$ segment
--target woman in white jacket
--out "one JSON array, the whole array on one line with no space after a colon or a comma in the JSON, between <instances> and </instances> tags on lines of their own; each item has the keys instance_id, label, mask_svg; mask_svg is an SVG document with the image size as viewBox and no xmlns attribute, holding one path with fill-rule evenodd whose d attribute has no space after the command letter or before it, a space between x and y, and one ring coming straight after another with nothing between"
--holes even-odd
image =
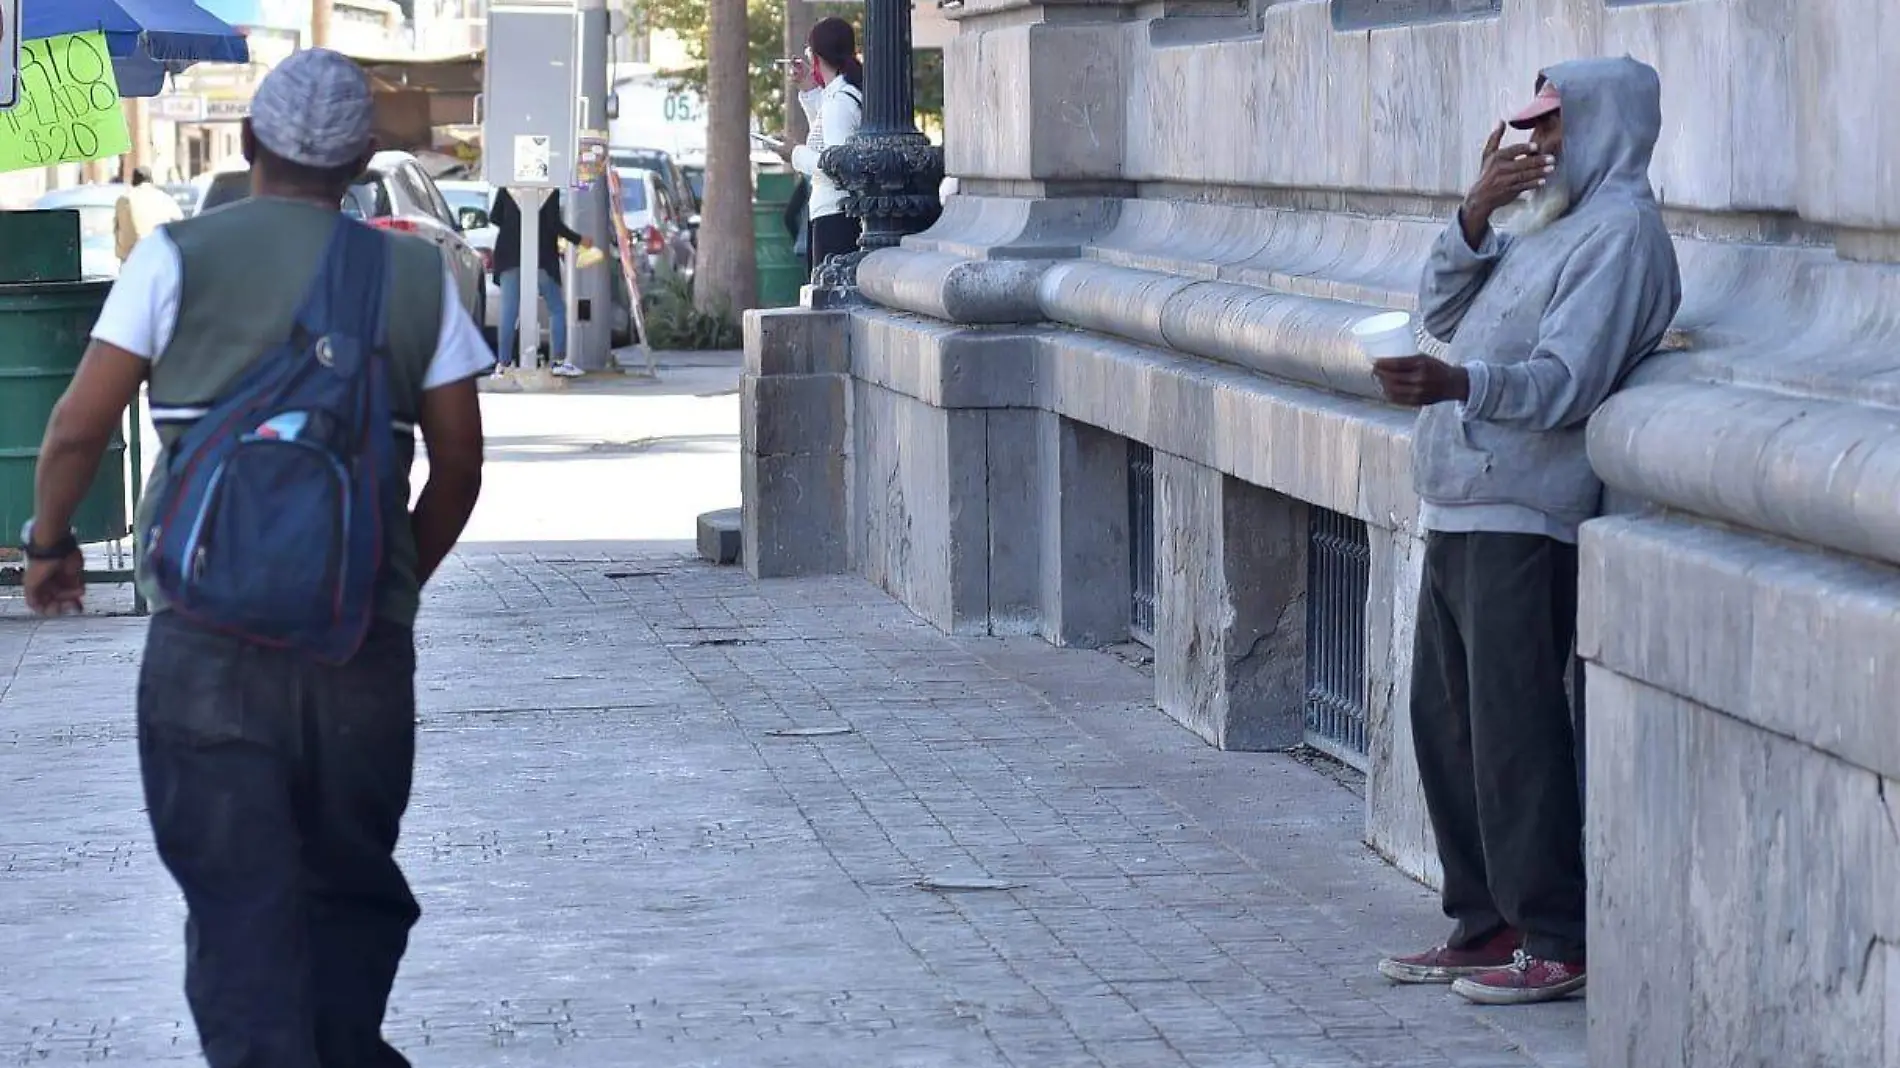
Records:
<instances>
[{"instance_id":1,"label":"woman in white jacket","mask_svg":"<svg viewBox=\"0 0 1900 1068\"><path fill-rule=\"evenodd\" d=\"M780 153L795 170L810 177L809 220L809 256L814 269L822 265L827 257L855 251L860 235L860 221L843 213L845 191L818 166L824 149L843 144L856 133L861 123L863 68L856 51L854 31L849 23L834 17L821 20L811 29L804 58L809 70L809 84L798 97L808 116L810 132L805 145L780 144Z\"/></svg>"}]
</instances>

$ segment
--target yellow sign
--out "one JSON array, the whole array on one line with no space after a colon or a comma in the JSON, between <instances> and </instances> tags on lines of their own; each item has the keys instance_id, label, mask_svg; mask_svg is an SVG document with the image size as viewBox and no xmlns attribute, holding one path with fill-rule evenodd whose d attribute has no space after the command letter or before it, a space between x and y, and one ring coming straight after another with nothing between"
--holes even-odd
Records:
<instances>
[{"instance_id":1,"label":"yellow sign","mask_svg":"<svg viewBox=\"0 0 1900 1068\"><path fill-rule=\"evenodd\" d=\"M129 150L131 143L114 72L103 33L92 32L22 42L18 105L0 114L0 172L85 162L119 155Z\"/></svg>"}]
</instances>

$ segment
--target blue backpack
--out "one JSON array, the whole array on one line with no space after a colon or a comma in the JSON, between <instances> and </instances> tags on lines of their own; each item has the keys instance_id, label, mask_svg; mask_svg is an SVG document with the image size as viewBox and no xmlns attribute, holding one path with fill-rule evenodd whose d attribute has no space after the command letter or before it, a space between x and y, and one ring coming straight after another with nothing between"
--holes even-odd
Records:
<instances>
[{"instance_id":1,"label":"blue backpack","mask_svg":"<svg viewBox=\"0 0 1900 1068\"><path fill-rule=\"evenodd\" d=\"M386 286L392 255L387 236L340 215L319 269L299 309L288 339L263 355L176 442L167 459L168 475L143 547L143 563L170 608L199 623L264 646L294 650L335 665L348 661L359 650L374 616L384 560L385 528L402 510L388 378Z\"/></svg>"}]
</instances>

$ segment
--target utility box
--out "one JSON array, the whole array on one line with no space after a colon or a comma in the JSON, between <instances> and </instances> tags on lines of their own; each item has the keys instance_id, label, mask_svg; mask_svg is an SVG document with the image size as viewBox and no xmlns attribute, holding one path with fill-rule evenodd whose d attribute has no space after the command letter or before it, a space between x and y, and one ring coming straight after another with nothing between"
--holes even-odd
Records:
<instances>
[{"instance_id":1,"label":"utility box","mask_svg":"<svg viewBox=\"0 0 1900 1068\"><path fill-rule=\"evenodd\" d=\"M580 96L577 15L573 0L499 0L490 7L483 105L484 179L494 187L556 190L568 187L574 179Z\"/></svg>"}]
</instances>

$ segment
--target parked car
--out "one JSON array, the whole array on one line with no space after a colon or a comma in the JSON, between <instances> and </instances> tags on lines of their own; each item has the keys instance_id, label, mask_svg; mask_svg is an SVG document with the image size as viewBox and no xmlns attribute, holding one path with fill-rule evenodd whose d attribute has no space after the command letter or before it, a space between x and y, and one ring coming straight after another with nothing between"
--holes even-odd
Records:
<instances>
[{"instance_id":1,"label":"parked car","mask_svg":"<svg viewBox=\"0 0 1900 1068\"><path fill-rule=\"evenodd\" d=\"M682 218L696 237L702 207L699 192L673 155L665 150L634 147L609 148L610 163L618 170L638 169L654 173L669 193Z\"/></svg>"},{"instance_id":2,"label":"parked car","mask_svg":"<svg viewBox=\"0 0 1900 1068\"><path fill-rule=\"evenodd\" d=\"M51 191L38 198L32 206L38 210L75 210L79 213L81 266L82 276L89 278L116 278L121 265L117 255L115 235L117 202L129 190L126 185L112 183L80 186Z\"/></svg>"},{"instance_id":3,"label":"parked car","mask_svg":"<svg viewBox=\"0 0 1900 1068\"><path fill-rule=\"evenodd\" d=\"M617 167L622 195L618 208L635 245L637 274L643 291L650 292L652 280L662 268L688 278L693 275L696 263L696 243L686 220L660 176L651 171Z\"/></svg>"},{"instance_id":4,"label":"parked car","mask_svg":"<svg viewBox=\"0 0 1900 1068\"><path fill-rule=\"evenodd\" d=\"M487 319L488 291L483 258L463 235L457 216L435 184L409 153L392 151L375 154L363 176L349 188L342 207L349 214L382 229L413 235L440 247L454 277L463 306L479 324ZM205 179L197 211L203 213L250 196L250 173L247 168L221 171Z\"/></svg>"}]
</instances>

